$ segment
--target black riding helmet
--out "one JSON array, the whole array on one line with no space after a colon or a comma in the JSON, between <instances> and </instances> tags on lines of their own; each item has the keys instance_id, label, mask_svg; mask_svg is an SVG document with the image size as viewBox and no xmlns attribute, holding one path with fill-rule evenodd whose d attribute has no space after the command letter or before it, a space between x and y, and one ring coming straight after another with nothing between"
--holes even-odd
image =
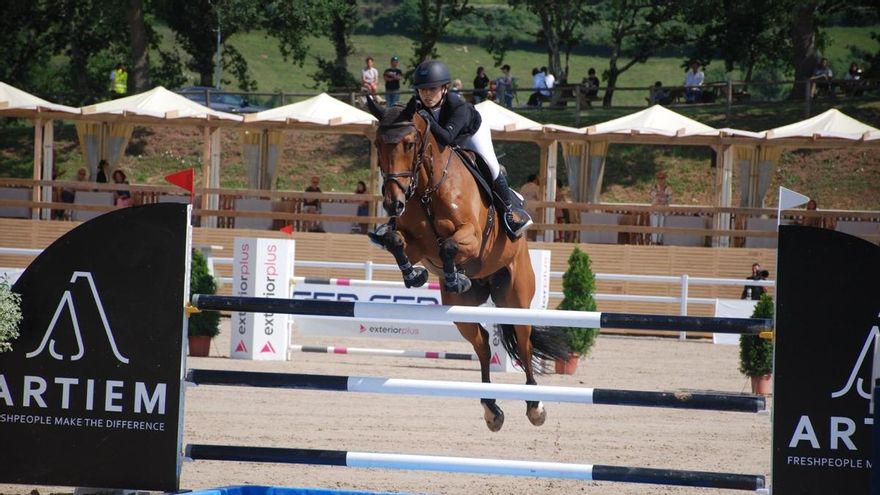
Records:
<instances>
[{"instance_id":1,"label":"black riding helmet","mask_svg":"<svg viewBox=\"0 0 880 495\"><path fill-rule=\"evenodd\" d=\"M420 64L416 69L413 75L413 88L418 89L438 87L449 84L451 80L449 69L444 63L434 60L428 60Z\"/></svg>"}]
</instances>

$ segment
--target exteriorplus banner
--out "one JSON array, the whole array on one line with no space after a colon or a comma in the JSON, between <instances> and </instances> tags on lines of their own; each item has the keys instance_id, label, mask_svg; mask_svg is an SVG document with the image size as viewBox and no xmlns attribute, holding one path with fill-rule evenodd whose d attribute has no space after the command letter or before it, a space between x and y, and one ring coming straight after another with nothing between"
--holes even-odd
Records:
<instances>
[{"instance_id":1,"label":"exteriorplus banner","mask_svg":"<svg viewBox=\"0 0 880 495\"><path fill-rule=\"evenodd\" d=\"M773 492L784 494L868 494L871 467L873 423L869 410L871 391L871 373L880 313L880 247L855 237L828 230L793 226L781 226L779 238L778 286L774 383L773 440Z\"/></svg>"},{"instance_id":2,"label":"exteriorplus banner","mask_svg":"<svg viewBox=\"0 0 880 495\"><path fill-rule=\"evenodd\" d=\"M19 278L13 289L22 295L23 319L20 338L12 342L13 350L0 356L0 482L168 491L178 489L179 418L183 407L181 389L186 286L188 279L188 205L163 204L117 210L82 224L49 246Z\"/></svg>"}]
</instances>

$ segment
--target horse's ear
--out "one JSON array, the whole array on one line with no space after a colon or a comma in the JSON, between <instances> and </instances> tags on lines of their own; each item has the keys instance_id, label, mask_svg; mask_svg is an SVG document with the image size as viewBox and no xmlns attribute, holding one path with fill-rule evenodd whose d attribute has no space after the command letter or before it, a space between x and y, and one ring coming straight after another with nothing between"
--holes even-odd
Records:
<instances>
[{"instance_id":1,"label":"horse's ear","mask_svg":"<svg viewBox=\"0 0 880 495\"><path fill-rule=\"evenodd\" d=\"M374 101L371 95L367 94L366 97L367 105L371 114L376 117L380 121L382 121L385 111L378 106Z\"/></svg>"}]
</instances>

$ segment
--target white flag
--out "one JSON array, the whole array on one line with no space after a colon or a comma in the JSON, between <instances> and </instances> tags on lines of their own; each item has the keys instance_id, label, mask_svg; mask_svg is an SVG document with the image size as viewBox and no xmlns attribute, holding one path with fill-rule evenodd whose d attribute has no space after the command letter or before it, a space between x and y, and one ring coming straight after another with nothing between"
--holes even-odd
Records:
<instances>
[{"instance_id":1,"label":"white flag","mask_svg":"<svg viewBox=\"0 0 880 495\"><path fill-rule=\"evenodd\" d=\"M779 186L779 209L782 210L790 209L804 204L808 202L810 198L804 195L789 189Z\"/></svg>"}]
</instances>

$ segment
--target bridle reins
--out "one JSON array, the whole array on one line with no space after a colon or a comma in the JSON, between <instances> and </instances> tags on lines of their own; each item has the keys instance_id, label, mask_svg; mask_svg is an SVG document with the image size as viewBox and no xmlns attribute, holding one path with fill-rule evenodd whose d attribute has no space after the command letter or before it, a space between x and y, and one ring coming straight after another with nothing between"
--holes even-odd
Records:
<instances>
[{"instance_id":1,"label":"bridle reins","mask_svg":"<svg viewBox=\"0 0 880 495\"><path fill-rule=\"evenodd\" d=\"M446 180L453 153L449 153L441 178L437 183L433 184L433 158L425 159L428 154L430 128L426 129L424 133L419 133L414 123L410 121L406 121L380 126L380 131L391 131L392 137L388 138L382 137L383 141L390 144L397 143L414 129L420 137L419 145L413 157L410 171L390 172L381 171L383 180L382 187L383 196L388 183L395 183L404 193L405 201L409 201L418 189L420 170L424 165L428 178L428 183L420 199L423 205L430 204L431 196L438 190ZM409 183L405 188L399 179L410 179Z\"/></svg>"}]
</instances>

